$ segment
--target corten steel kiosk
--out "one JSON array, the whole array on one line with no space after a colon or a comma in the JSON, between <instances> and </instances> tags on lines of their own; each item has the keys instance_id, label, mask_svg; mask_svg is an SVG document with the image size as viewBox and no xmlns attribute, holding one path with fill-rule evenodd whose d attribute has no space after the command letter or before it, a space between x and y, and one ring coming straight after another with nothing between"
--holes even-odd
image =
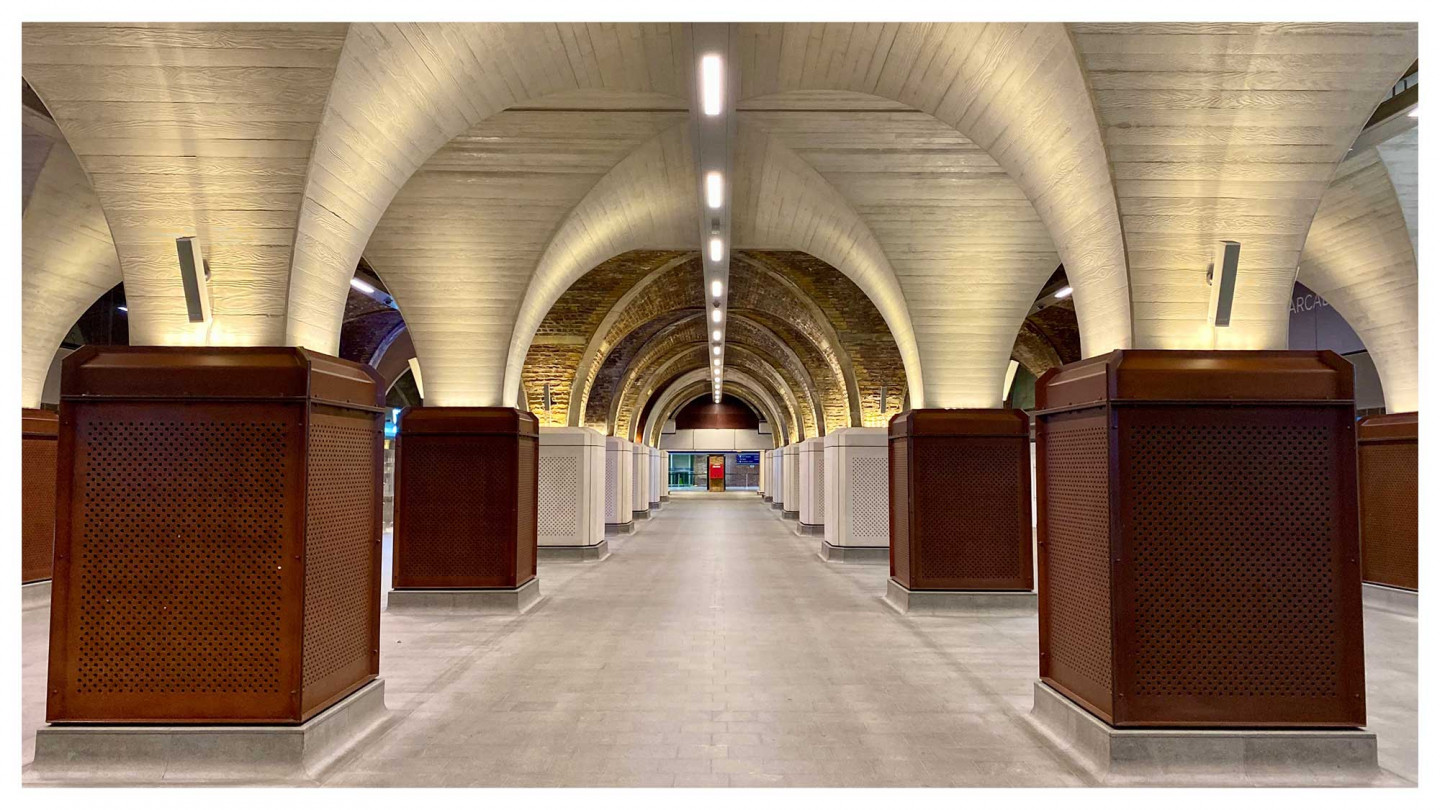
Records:
<instances>
[{"instance_id":1,"label":"corten steel kiosk","mask_svg":"<svg viewBox=\"0 0 1440 810\"><path fill-rule=\"evenodd\" d=\"M379 381L366 366L296 348L86 347L65 358L59 431L56 548L51 621L47 721L57 724L300 724L378 677L383 409ZM78 734L52 728L37 738L37 767ZM122 760L145 746L134 736L119 753Z\"/></svg>"},{"instance_id":2,"label":"corten steel kiosk","mask_svg":"<svg viewBox=\"0 0 1440 810\"><path fill-rule=\"evenodd\" d=\"M1041 681L1112 727L1358 728L1366 722L1352 368L1334 352L1121 350L1047 371L1037 385L1037 467L1040 594L1040 671Z\"/></svg>"},{"instance_id":3,"label":"corten steel kiosk","mask_svg":"<svg viewBox=\"0 0 1440 810\"><path fill-rule=\"evenodd\" d=\"M50 410L22 409L21 497L22 502L21 529L21 568L22 584L43 582L52 578L56 500L57 447L59 424L58 415Z\"/></svg>"},{"instance_id":4,"label":"corten steel kiosk","mask_svg":"<svg viewBox=\"0 0 1440 810\"><path fill-rule=\"evenodd\" d=\"M1418 412L1367 417L1358 424L1359 504L1364 582L1413 591L1418 591Z\"/></svg>"},{"instance_id":5,"label":"corten steel kiosk","mask_svg":"<svg viewBox=\"0 0 1440 810\"><path fill-rule=\"evenodd\" d=\"M1001 591L1013 594L1010 607L1034 609L1028 420L1024 411L1007 409L921 409L899 413L889 422L890 532L890 585L887 599L904 610L919 593L935 591L993 592L993 599L957 594L950 602L1002 606Z\"/></svg>"},{"instance_id":6,"label":"corten steel kiosk","mask_svg":"<svg viewBox=\"0 0 1440 810\"><path fill-rule=\"evenodd\" d=\"M534 414L504 407L411 407L401 412L397 438L392 606L463 605L453 599L410 597L406 591L518 591L537 580L539 428ZM522 610L534 602L523 600L509 605Z\"/></svg>"}]
</instances>

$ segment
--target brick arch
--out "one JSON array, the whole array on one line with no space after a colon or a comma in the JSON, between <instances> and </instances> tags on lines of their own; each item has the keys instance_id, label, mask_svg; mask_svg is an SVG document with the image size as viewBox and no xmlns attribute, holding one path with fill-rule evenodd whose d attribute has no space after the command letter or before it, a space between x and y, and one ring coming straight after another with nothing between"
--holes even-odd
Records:
<instances>
[{"instance_id":1,"label":"brick arch","mask_svg":"<svg viewBox=\"0 0 1440 810\"><path fill-rule=\"evenodd\" d=\"M616 425L615 432L628 438L639 434L643 424L643 414L659 392L663 391L679 377L696 372L704 372L704 378L709 380L709 343L702 341L685 347L655 364L644 383L631 389L632 396L627 396L622 405L622 411L628 411L629 416L620 418ZM793 388L773 366L747 349L737 346L737 355L743 359L734 366L766 386L766 393L774 397L786 420L780 423L785 434L803 435L804 409Z\"/></svg>"},{"instance_id":2,"label":"brick arch","mask_svg":"<svg viewBox=\"0 0 1440 810\"><path fill-rule=\"evenodd\" d=\"M697 391L710 391L710 379L708 369L695 369L677 377L650 403L646 404L646 421L641 427L643 443L656 445L663 424L678 406L675 402L688 402ZM765 386L744 372L735 371L727 375L721 390L738 391L749 390L751 403L760 402L771 415L779 414L781 410ZM794 424L783 426L788 429L785 435L794 436Z\"/></svg>"},{"instance_id":3,"label":"brick arch","mask_svg":"<svg viewBox=\"0 0 1440 810\"><path fill-rule=\"evenodd\" d=\"M783 445L783 434L773 430L777 426L781 426L783 422L777 422L767 405L759 404L764 399L752 391L748 387L724 382L722 386L722 393L735 396L756 412L772 426L772 443L776 448ZM669 405L665 407L666 414L656 422L649 421L654 412L647 409L646 418L647 426L653 424L663 430L663 425L684 407L697 399L710 396L712 388L703 381L688 386L676 393ZM647 440L658 446L661 434L651 432L647 427L646 436L651 438ZM656 403L652 400L651 405Z\"/></svg>"},{"instance_id":4,"label":"brick arch","mask_svg":"<svg viewBox=\"0 0 1440 810\"><path fill-rule=\"evenodd\" d=\"M611 324L614 318L630 304L638 293L659 278L670 278L672 270L694 253L683 251L631 251L606 261L576 281L556 303L542 322L528 353L522 383L528 395L520 399L547 424L578 426L583 415L583 401L575 408L576 368L585 368L586 358L597 341L594 336ZM546 384L550 384L552 407L545 413L539 398Z\"/></svg>"},{"instance_id":5,"label":"brick arch","mask_svg":"<svg viewBox=\"0 0 1440 810\"><path fill-rule=\"evenodd\" d=\"M611 396L607 428L619 434L630 424L636 402L648 396L662 369L667 367L674 356L698 345L703 351L708 349L707 326L698 312L686 316L649 339L622 371L616 392ZM810 409L799 408L809 435L819 435L823 428L825 411L808 370L794 351L782 338L746 316L732 314L728 324L727 345L746 347L768 358L796 403L803 396ZM698 365L708 365L707 354Z\"/></svg>"}]
</instances>

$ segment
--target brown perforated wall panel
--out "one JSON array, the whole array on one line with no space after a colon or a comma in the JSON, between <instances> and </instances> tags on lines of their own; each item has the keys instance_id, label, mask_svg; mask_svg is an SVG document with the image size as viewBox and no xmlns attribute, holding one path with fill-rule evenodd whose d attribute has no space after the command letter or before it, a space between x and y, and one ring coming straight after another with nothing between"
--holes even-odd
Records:
<instances>
[{"instance_id":1,"label":"brown perforated wall panel","mask_svg":"<svg viewBox=\"0 0 1440 810\"><path fill-rule=\"evenodd\" d=\"M1116 726L1237 727L1359 727L1366 723L1352 370L1344 360L1328 352L1121 351L1049 371L1036 386L1041 588L1040 611L1041 677Z\"/></svg>"},{"instance_id":2,"label":"brown perforated wall panel","mask_svg":"<svg viewBox=\"0 0 1440 810\"><path fill-rule=\"evenodd\" d=\"M908 588L911 582L910 533L910 522L905 514L910 500L910 456L908 443L891 441L888 448L890 473L889 494L890 556L890 576L898 582ZM873 459L856 459L852 461L873 461Z\"/></svg>"},{"instance_id":3,"label":"brown perforated wall panel","mask_svg":"<svg viewBox=\"0 0 1440 810\"><path fill-rule=\"evenodd\" d=\"M1412 426L1396 435L1372 437L1366 435L1380 420L1372 419L1361 422L1358 452L1363 577L1366 582L1418 591L1418 430Z\"/></svg>"},{"instance_id":4,"label":"brown perforated wall panel","mask_svg":"<svg viewBox=\"0 0 1440 810\"><path fill-rule=\"evenodd\" d=\"M904 412L893 419L890 426L891 460L906 459L908 464L891 464L893 578L911 590L1029 590L1033 586L1030 521L1030 486L1028 422L1021 411L923 409Z\"/></svg>"},{"instance_id":5,"label":"brown perforated wall panel","mask_svg":"<svg viewBox=\"0 0 1440 810\"><path fill-rule=\"evenodd\" d=\"M508 408L412 408L402 414L397 452L394 588L514 588L535 577L538 535L538 439L533 416Z\"/></svg>"},{"instance_id":6,"label":"brown perforated wall panel","mask_svg":"<svg viewBox=\"0 0 1440 810\"><path fill-rule=\"evenodd\" d=\"M21 565L22 583L50 579L52 574L55 522L57 441L58 418L51 412L27 409L22 411L21 497Z\"/></svg>"},{"instance_id":7,"label":"brown perforated wall panel","mask_svg":"<svg viewBox=\"0 0 1440 810\"><path fill-rule=\"evenodd\" d=\"M1096 408L1050 417L1037 430L1038 528L1039 532L1041 676L1107 716L1111 710L1113 675L1110 551L1109 432L1105 408Z\"/></svg>"},{"instance_id":8,"label":"brown perforated wall panel","mask_svg":"<svg viewBox=\"0 0 1440 810\"><path fill-rule=\"evenodd\" d=\"M539 447L537 437L520 437L518 444L517 504L516 535L516 559L517 581L523 582L537 575L538 515L538 455Z\"/></svg>"},{"instance_id":9,"label":"brown perforated wall panel","mask_svg":"<svg viewBox=\"0 0 1440 810\"><path fill-rule=\"evenodd\" d=\"M299 504L292 496L301 487L302 407L147 403L74 406L73 502L64 586L57 582L55 597L63 602L64 668L69 675L62 719L264 719L293 715L290 677L298 650L288 637L299 627Z\"/></svg>"},{"instance_id":10,"label":"brown perforated wall panel","mask_svg":"<svg viewBox=\"0 0 1440 810\"><path fill-rule=\"evenodd\" d=\"M52 602L47 718L50 722L187 723L298 723L377 674L379 484L381 421L372 378L358 366L295 349L172 349L87 347L67 359L61 417L55 581ZM309 401L308 390L333 386L370 400L355 410ZM257 397L249 373L271 380L273 394ZM328 365L325 381L311 377L311 363ZM177 393L188 389L204 393L191 399Z\"/></svg>"},{"instance_id":11,"label":"brown perforated wall panel","mask_svg":"<svg viewBox=\"0 0 1440 810\"><path fill-rule=\"evenodd\" d=\"M368 499L360 495L379 488L375 451L373 420L329 413L310 414L309 483L307 491L303 660L303 709L307 715L324 706L327 701L378 674L379 526L375 524Z\"/></svg>"}]
</instances>

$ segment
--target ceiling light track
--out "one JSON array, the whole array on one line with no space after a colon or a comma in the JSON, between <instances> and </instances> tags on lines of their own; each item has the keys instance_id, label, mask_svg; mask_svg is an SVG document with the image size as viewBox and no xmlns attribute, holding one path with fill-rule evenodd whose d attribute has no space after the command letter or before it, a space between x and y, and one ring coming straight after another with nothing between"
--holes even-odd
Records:
<instances>
[{"instance_id":1,"label":"ceiling light track","mask_svg":"<svg viewBox=\"0 0 1440 810\"><path fill-rule=\"evenodd\" d=\"M730 177L735 129L735 100L736 74L731 25L724 23L698 23L691 26L693 52L695 56L695 88L691 119L699 205L698 237L700 246L705 300L710 311L710 345L713 401L719 403L724 382L724 362L731 226L731 190L734 184Z\"/></svg>"}]
</instances>

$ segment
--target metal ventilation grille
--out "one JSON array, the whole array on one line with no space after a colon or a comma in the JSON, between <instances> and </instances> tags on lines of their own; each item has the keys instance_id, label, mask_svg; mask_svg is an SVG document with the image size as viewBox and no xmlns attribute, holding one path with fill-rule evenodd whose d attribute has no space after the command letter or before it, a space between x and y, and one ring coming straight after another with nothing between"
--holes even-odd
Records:
<instances>
[{"instance_id":1,"label":"metal ventilation grille","mask_svg":"<svg viewBox=\"0 0 1440 810\"><path fill-rule=\"evenodd\" d=\"M56 497L56 471L57 441L53 439L24 438L22 442L22 528L22 582L50 579L53 563Z\"/></svg>"},{"instance_id":2,"label":"metal ventilation grille","mask_svg":"<svg viewBox=\"0 0 1440 810\"><path fill-rule=\"evenodd\" d=\"M814 475L814 483L812 497L814 518L817 525L825 523L825 467L822 453L811 453L812 459L811 464Z\"/></svg>"},{"instance_id":3,"label":"metal ventilation grille","mask_svg":"<svg viewBox=\"0 0 1440 810\"><path fill-rule=\"evenodd\" d=\"M516 446L514 437L465 436L412 434L401 438L402 479L398 497L404 500L402 565L404 579L425 581L443 578L504 579L510 576L510 562L507 557L514 525L507 518L515 508L515 481L510 479ZM405 519L423 510L423 519Z\"/></svg>"},{"instance_id":4,"label":"metal ventilation grille","mask_svg":"<svg viewBox=\"0 0 1440 810\"><path fill-rule=\"evenodd\" d=\"M378 576L374 563L375 428L366 420L311 413L306 522L305 581L303 650L303 687L307 689L327 677L347 670L369 672L375 616L372 612L373 589Z\"/></svg>"},{"instance_id":5,"label":"metal ventilation grille","mask_svg":"<svg viewBox=\"0 0 1440 810\"><path fill-rule=\"evenodd\" d=\"M538 534L542 537L558 537L573 538L579 531L579 460L572 456L542 456L539 463L538 495L539 501ZM609 513L611 500L607 497L607 516Z\"/></svg>"},{"instance_id":6,"label":"metal ventilation grille","mask_svg":"<svg viewBox=\"0 0 1440 810\"><path fill-rule=\"evenodd\" d=\"M887 508L894 511L896 519L891 522L886 514L887 535L893 526L894 535L886 538L890 549L890 574L908 588L910 581L910 521L904 513L910 506L910 482L908 453L909 441L890 441L887 478L891 469L895 473L887 482L889 504ZM861 466L858 462L875 462L881 459L855 458L851 460L852 492L852 515L859 516L857 496L858 476ZM855 524L858 533L859 521L855 520Z\"/></svg>"},{"instance_id":7,"label":"metal ventilation grille","mask_svg":"<svg viewBox=\"0 0 1440 810\"><path fill-rule=\"evenodd\" d=\"M874 545L886 545L889 541L889 478L886 458L856 457L851 459L850 486L852 517L852 536L858 539L869 540Z\"/></svg>"},{"instance_id":8,"label":"metal ventilation grille","mask_svg":"<svg viewBox=\"0 0 1440 810\"><path fill-rule=\"evenodd\" d=\"M1108 430L1102 413L1079 418L1052 416L1042 448L1043 453L1047 543L1045 551L1049 653L1051 665L1080 675L1102 691L1084 693L1084 697L1107 707L1112 680ZM1051 515L1065 516L1063 520L1049 519ZM1064 684L1079 691L1075 683Z\"/></svg>"},{"instance_id":9,"label":"metal ventilation grille","mask_svg":"<svg viewBox=\"0 0 1440 810\"><path fill-rule=\"evenodd\" d=\"M619 523L620 502L620 458L618 452L606 452L605 471L605 510L606 522L614 524Z\"/></svg>"},{"instance_id":10,"label":"metal ventilation grille","mask_svg":"<svg viewBox=\"0 0 1440 810\"><path fill-rule=\"evenodd\" d=\"M1361 474L1360 478L1361 526L1363 577L1365 581L1403 588L1418 589L1418 444L1410 442L1361 444L1359 448Z\"/></svg>"},{"instance_id":11,"label":"metal ventilation grille","mask_svg":"<svg viewBox=\"0 0 1440 810\"><path fill-rule=\"evenodd\" d=\"M514 452L518 453L515 483L509 491L516 502L516 558L515 568L517 583L528 580L526 572L533 576L537 569L538 465L538 439L533 436L523 436L518 439Z\"/></svg>"},{"instance_id":12,"label":"metal ventilation grille","mask_svg":"<svg viewBox=\"0 0 1440 810\"><path fill-rule=\"evenodd\" d=\"M1126 538L1133 603L1133 649L1119 651L1129 662L1134 696L1323 697L1338 694L1341 649L1337 637L1335 548L1340 545L1331 506L1337 501L1332 471L1337 452L1331 428L1301 424L1247 424L1240 416L1225 413L1212 424L1147 424L1139 418L1126 421L1125 437L1129 459Z\"/></svg>"},{"instance_id":13,"label":"metal ventilation grille","mask_svg":"<svg viewBox=\"0 0 1440 810\"><path fill-rule=\"evenodd\" d=\"M289 565L284 538L293 515L286 488L297 471L286 467L294 426L284 421L233 421L189 407L186 421L95 419L78 423L82 488L76 494L80 507L71 542L70 582L76 607L70 614L75 642L74 689L75 693L278 693L282 688L282 587Z\"/></svg>"},{"instance_id":14,"label":"metal ventilation grille","mask_svg":"<svg viewBox=\"0 0 1440 810\"><path fill-rule=\"evenodd\" d=\"M1022 580L1028 572L1018 540L1022 536L1014 471L1020 469L1020 454L1028 452L1027 442L1013 438L927 437L913 441L918 482L914 482L915 513L924 517L918 576L921 580Z\"/></svg>"}]
</instances>

